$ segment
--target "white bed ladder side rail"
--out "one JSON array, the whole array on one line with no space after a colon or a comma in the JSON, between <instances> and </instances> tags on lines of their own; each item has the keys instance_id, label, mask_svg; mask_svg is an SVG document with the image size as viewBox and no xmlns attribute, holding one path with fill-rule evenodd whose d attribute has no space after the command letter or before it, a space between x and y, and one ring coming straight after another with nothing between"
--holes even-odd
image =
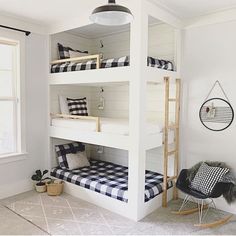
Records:
<instances>
[{"instance_id":1,"label":"white bed ladder side rail","mask_svg":"<svg viewBox=\"0 0 236 236\"><path fill-rule=\"evenodd\" d=\"M174 184L173 188L173 199L177 199L178 197L178 192L176 186L176 182L179 170L178 168L179 162L179 133L180 111L180 91L181 83L180 79L176 79L176 93L175 98L170 98L170 80L169 76L164 78L165 86L165 115L164 136L164 161L163 182L163 192L162 205L163 207L167 207L167 195L168 183L172 180ZM175 123L174 125L170 125L169 120L169 106L170 102L174 102L175 104ZM173 156L174 154L174 175L172 176L168 176L168 165L169 157ZM174 150L169 151L169 136L170 130L174 130Z\"/></svg>"}]
</instances>

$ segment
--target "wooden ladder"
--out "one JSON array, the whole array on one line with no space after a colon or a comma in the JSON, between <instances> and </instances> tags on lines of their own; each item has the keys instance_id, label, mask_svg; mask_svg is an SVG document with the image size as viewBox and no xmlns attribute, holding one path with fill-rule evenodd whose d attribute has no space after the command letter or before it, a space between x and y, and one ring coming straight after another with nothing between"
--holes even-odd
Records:
<instances>
[{"instance_id":1,"label":"wooden ladder","mask_svg":"<svg viewBox=\"0 0 236 236\"><path fill-rule=\"evenodd\" d=\"M164 77L165 89L165 117L164 138L164 162L163 183L163 188L162 205L163 207L167 207L167 197L168 183L173 180L174 184L173 195L173 199L177 199L178 197L178 192L176 186L176 182L178 174L179 150L179 133L180 111L180 91L181 83L180 79L176 79L176 93L175 98L170 98L170 78L168 77ZM171 102L175 102L175 121L174 125L170 124L169 121L169 106ZM168 176L168 164L169 158L174 155L174 175L172 176ZM170 149L169 142L169 133L170 129L174 131L174 149L172 150L168 150Z\"/></svg>"}]
</instances>

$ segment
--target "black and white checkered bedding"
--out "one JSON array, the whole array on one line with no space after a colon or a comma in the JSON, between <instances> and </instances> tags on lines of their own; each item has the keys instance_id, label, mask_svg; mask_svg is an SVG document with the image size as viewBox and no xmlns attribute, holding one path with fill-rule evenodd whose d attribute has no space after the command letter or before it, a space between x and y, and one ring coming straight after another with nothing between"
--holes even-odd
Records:
<instances>
[{"instance_id":1,"label":"black and white checkered bedding","mask_svg":"<svg viewBox=\"0 0 236 236\"><path fill-rule=\"evenodd\" d=\"M66 47L59 43L56 45L58 46L58 50L59 58L62 59L66 59L70 58L70 51L78 52L82 54L88 55L88 51L82 51L73 49L70 47Z\"/></svg>"},{"instance_id":2,"label":"black and white checkered bedding","mask_svg":"<svg viewBox=\"0 0 236 236\"><path fill-rule=\"evenodd\" d=\"M51 73L56 73L65 72L76 71L87 70L96 69L96 61L94 60L90 60L86 62L78 62L64 63L56 64L51 66ZM125 56L123 57L118 58L106 59L102 60L100 68L107 68L118 67L129 66L129 60L130 62L129 56ZM147 64L148 66L166 70L173 71L174 67L173 63L169 61L156 59L148 56L147 60Z\"/></svg>"},{"instance_id":3,"label":"black and white checkered bedding","mask_svg":"<svg viewBox=\"0 0 236 236\"><path fill-rule=\"evenodd\" d=\"M91 160L90 162L91 166L77 169L72 171L64 170L58 167L51 170L51 176L58 178L91 190L119 200L121 201L128 202L128 168L123 166L108 162L103 161ZM156 196L163 192L162 188L163 176L157 172L146 171L145 184L145 202L146 202L152 199ZM169 182L168 187L169 188L173 187L173 182Z\"/></svg>"}]
</instances>

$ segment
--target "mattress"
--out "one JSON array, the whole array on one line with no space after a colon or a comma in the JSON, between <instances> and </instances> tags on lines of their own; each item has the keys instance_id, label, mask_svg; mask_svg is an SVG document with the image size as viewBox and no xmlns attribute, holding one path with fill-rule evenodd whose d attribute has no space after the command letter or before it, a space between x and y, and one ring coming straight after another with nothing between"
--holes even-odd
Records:
<instances>
[{"instance_id":1,"label":"mattress","mask_svg":"<svg viewBox=\"0 0 236 236\"><path fill-rule=\"evenodd\" d=\"M93 120L68 119L57 118L53 118L55 119L52 119L52 126L57 127L76 129L79 131L90 132L95 132L96 130L96 122ZM100 128L101 132L106 133L124 135L129 135L129 121L126 119L119 119L105 118L101 118L100 121ZM153 122L149 122L147 125L147 133L150 134L156 134L162 132L162 127L160 124Z\"/></svg>"},{"instance_id":2,"label":"mattress","mask_svg":"<svg viewBox=\"0 0 236 236\"><path fill-rule=\"evenodd\" d=\"M128 202L128 168L123 166L108 162L95 160L91 160L90 163L91 165L89 167L85 167L74 170L73 171L63 170L57 167L51 170L51 176L52 176L77 185L116 199L124 202ZM163 175L158 173L146 170L145 177L145 202L149 201L158 195L163 192ZM173 182L170 181L168 184L168 189L173 186Z\"/></svg>"},{"instance_id":3,"label":"mattress","mask_svg":"<svg viewBox=\"0 0 236 236\"><path fill-rule=\"evenodd\" d=\"M58 73L63 72L76 71L87 70L96 69L96 61L92 60L90 60L86 62L69 62L65 63L55 64L51 66L51 73ZM123 57L106 59L102 60L101 63L100 68L109 68L116 67L129 66L130 62L129 56L125 56ZM162 60L155 58L151 57L147 57L147 64L148 66L166 70L172 71L174 70L174 66L172 62L166 60Z\"/></svg>"}]
</instances>

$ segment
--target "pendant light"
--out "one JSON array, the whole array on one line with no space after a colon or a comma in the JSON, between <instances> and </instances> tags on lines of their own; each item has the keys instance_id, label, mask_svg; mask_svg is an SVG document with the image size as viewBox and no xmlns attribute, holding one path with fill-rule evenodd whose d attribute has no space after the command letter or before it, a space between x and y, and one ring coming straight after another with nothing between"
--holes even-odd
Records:
<instances>
[{"instance_id":1,"label":"pendant light","mask_svg":"<svg viewBox=\"0 0 236 236\"><path fill-rule=\"evenodd\" d=\"M108 3L109 4L98 7L93 11L91 17L90 15L90 20L95 23L97 24L109 26L113 26L122 25L130 23L133 19L133 16L130 10L127 8L123 6L119 5L117 5L115 0L108 0Z\"/></svg>"}]
</instances>

